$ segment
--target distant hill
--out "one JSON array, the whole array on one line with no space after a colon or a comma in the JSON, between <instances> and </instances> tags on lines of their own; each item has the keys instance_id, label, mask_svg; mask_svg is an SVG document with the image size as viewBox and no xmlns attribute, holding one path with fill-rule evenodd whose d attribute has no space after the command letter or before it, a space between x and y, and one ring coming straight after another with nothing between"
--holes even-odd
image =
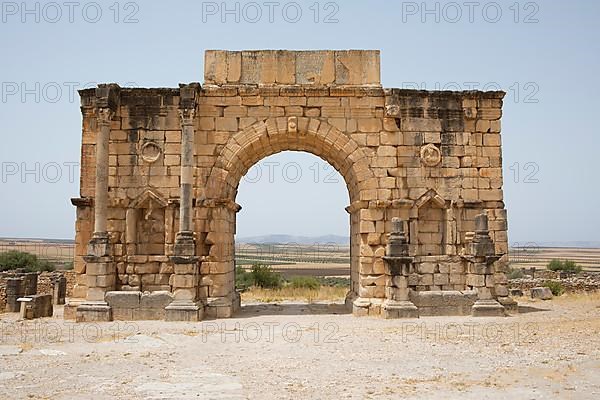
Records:
<instances>
[{"instance_id":1,"label":"distant hill","mask_svg":"<svg viewBox=\"0 0 600 400\"><path fill-rule=\"evenodd\" d=\"M40 238L18 238L4 237L0 237L0 241L24 242L30 243L32 242L55 243L70 244L74 244L76 240L70 239L62 239Z\"/></svg>"},{"instance_id":2,"label":"distant hill","mask_svg":"<svg viewBox=\"0 0 600 400\"><path fill-rule=\"evenodd\" d=\"M577 248L600 248L600 241L559 241L545 242L537 242L533 244L529 243L523 244L530 247L534 246L545 247L554 247Z\"/></svg>"},{"instance_id":3,"label":"distant hill","mask_svg":"<svg viewBox=\"0 0 600 400\"><path fill-rule=\"evenodd\" d=\"M236 243L244 243L249 244L253 243L258 244L292 244L292 243L304 245L317 244L328 244L349 245L349 236L332 235L312 236L303 236L280 234L271 234L273 235L254 236L252 237L236 238Z\"/></svg>"}]
</instances>

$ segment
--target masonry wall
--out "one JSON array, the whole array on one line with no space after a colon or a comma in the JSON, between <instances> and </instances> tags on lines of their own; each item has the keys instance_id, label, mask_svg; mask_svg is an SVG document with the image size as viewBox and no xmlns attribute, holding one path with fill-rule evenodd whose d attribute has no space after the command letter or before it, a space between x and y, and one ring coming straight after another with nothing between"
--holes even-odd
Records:
<instances>
[{"instance_id":1,"label":"masonry wall","mask_svg":"<svg viewBox=\"0 0 600 400\"><path fill-rule=\"evenodd\" d=\"M392 217L401 217L405 222L411 250L422 277L412 285L415 290L459 290L469 288L459 265L477 214L486 211L490 220L490 233L498 254L507 254L507 224L502 192L501 123L503 92L433 92L380 88L377 59L351 53L333 56L331 67L326 55L321 67L334 72L329 81L301 83L308 76L329 76L321 71L298 72L299 64L279 63L275 72L264 72L260 58L240 55L239 73L236 54L209 54L204 87L199 86L195 118L194 225L201 264L200 295L204 298L233 298L235 213L240 209L235 200L239 180L252 165L269 155L286 150L308 151L330 162L345 178L352 203L348 207L351 229L351 297L384 298L384 253ZM178 206L180 178L181 125L177 111L179 103L179 89L119 89L119 105L112 119L109 150L109 231L118 274L117 290L169 290L172 269L167 256L172 254L175 234L178 230ZM94 89L81 91L83 120L81 198L73 200L78 209L75 269L80 275L74 294L85 297L85 247L93 230L96 112ZM364 65L361 73L345 74L340 65ZM143 242L165 250L149 254L138 245ZM266 84L251 84L256 77L273 81Z\"/></svg>"},{"instance_id":2,"label":"masonry wall","mask_svg":"<svg viewBox=\"0 0 600 400\"><path fill-rule=\"evenodd\" d=\"M52 277L57 273L45 272L41 272L38 276L36 294L53 294ZM4 313L6 306L6 280L11 277L15 277L15 272L8 271L0 273L0 313ZM73 296L73 291L77 274L73 271L60 271L60 274L64 275L67 280L66 294L67 298Z\"/></svg>"}]
</instances>

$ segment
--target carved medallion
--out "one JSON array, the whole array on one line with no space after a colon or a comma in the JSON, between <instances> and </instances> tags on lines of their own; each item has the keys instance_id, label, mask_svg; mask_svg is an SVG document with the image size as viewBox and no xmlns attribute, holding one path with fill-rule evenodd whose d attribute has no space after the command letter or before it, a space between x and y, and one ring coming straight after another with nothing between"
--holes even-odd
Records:
<instances>
[{"instance_id":1,"label":"carved medallion","mask_svg":"<svg viewBox=\"0 0 600 400\"><path fill-rule=\"evenodd\" d=\"M162 152L161 148L156 143L152 142L146 142L141 149L140 154L143 160L148 163L153 163L157 161L160 157Z\"/></svg>"},{"instance_id":2,"label":"carved medallion","mask_svg":"<svg viewBox=\"0 0 600 400\"><path fill-rule=\"evenodd\" d=\"M288 132L291 133L297 133L298 129L298 126L297 117L289 117L288 120Z\"/></svg>"},{"instance_id":3,"label":"carved medallion","mask_svg":"<svg viewBox=\"0 0 600 400\"><path fill-rule=\"evenodd\" d=\"M434 144L429 144L422 147L420 153L421 159L424 165L431 167L438 165L441 161L441 154L440 150Z\"/></svg>"}]
</instances>

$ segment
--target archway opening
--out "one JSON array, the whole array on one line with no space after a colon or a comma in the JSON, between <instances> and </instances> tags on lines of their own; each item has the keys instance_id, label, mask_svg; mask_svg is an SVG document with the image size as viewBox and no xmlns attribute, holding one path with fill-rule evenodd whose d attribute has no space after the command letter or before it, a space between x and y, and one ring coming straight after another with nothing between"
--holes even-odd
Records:
<instances>
[{"instance_id":1,"label":"archway opening","mask_svg":"<svg viewBox=\"0 0 600 400\"><path fill-rule=\"evenodd\" d=\"M350 204L348 187L342 175L326 161L308 152L294 151L283 151L265 157L248 169L244 176L240 179L235 200L243 208L236 214L235 233L235 284L242 301L242 311L274 311L267 303L289 304L288 308L277 306L278 312L344 312L344 300L352 288L350 232L350 216L344 208ZM298 309L298 303L307 305Z\"/></svg>"}]
</instances>

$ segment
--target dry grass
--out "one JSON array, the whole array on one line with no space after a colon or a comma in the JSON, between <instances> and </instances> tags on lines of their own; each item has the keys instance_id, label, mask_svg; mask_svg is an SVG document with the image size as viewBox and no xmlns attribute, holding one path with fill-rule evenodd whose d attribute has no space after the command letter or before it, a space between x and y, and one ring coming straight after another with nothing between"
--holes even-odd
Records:
<instances>
[{"instance_id":1,"label":"dry grass","mask_svg":"<svg viewBox=\"0 0 600 400\"><path fill-rule=\"evenodd\" d=\"M288 286L280 289L265 289L257 287L253 287L241 294L242 301L275 302L287 300L305 301L309 302L318 301L343 301L348 291L348 287L340 287L322 286L318 289L294 288Z\"/></svg>"},{"instance_id":2,"label":"dry grass","mask_svg":"<svg viewBox=\"0 0 600 400\"><path fill-rule=\"evenodd\" d=\"M600 291L596 291L592 292L578 292L566 293L553 299L556 300L568 302L573 301L591 303L596 303L600 304Z\"/></svg>"}]
</instances>

